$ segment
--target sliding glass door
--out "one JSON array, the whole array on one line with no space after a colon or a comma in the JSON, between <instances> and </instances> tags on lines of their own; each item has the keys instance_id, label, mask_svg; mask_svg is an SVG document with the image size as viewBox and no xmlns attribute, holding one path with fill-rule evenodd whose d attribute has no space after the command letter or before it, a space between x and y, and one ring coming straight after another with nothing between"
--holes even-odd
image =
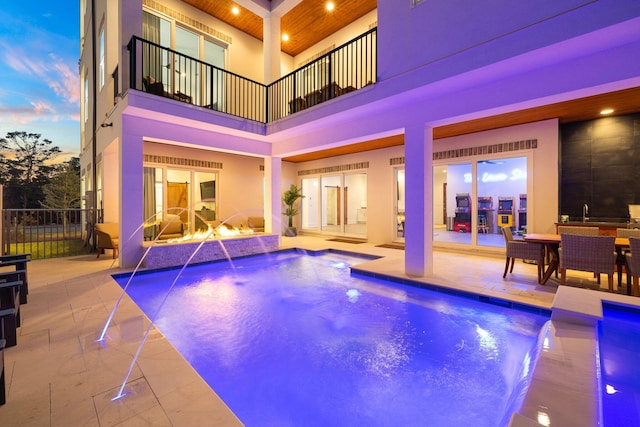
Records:
<instances>
[{"instance_id":1,"label":"sliding glass door","mask_svg":"<svg viewBox=\"0 0 640 427\"><path fill-rule=\"evenodd\" d=\"M394 198L394 220L395 240L403 242L405 238L405 168L396 168L394 171L395 180L396 184L394 190L395 193Z\"/></svg>"},{"instance_id":2,"label":"sliding glass door","mask_svg":"<svg viewBox=\"0 0 640 427\"><path fill-rule=\"evenodd\" d=\"M504 247L504 241L500 227L510 226L515 234L525 232L527 221L527 156L507 158L481 159L468 163L434 165L433 211L434 223L434 241L439 242L479 246Z\"/></svg>"},{"instance_id":3,"label":"sliding glass door","mask_svg":"<svg viewBox=\"0 0 640 427\"><path fill-rule=\"evenodd\" d=\"M318 231L336 235L347 235L357 237L366 237L367 215L367 173L329 175L318 177L302 179L302 192L304 196L301 203L302 229L309 231Z\"/></svg>"}]
</instances>

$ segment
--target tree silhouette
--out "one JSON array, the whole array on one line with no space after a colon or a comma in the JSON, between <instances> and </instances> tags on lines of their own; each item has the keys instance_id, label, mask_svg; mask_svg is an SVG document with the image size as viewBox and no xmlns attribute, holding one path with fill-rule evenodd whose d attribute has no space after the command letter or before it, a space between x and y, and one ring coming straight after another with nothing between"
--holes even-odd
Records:
<instances>
[{"instance_id":1,"label":"tree silhouette","mask_svg":"<svg viewBox=\"0 0 640 427\"><path fill-rule=\"evenodd\" d=\"M79 158L73 157L67 162L58 165L56 170L50 178L50 182L43 187L44 201L40 202L43 208L52 209L63 209L80 208L80 203L81 199L80 192L80 167Z\"/></svg>"},{"instance_id":2,"label":"tree silhouette","mask_svg":"<svg viewBox=\"0 0 640 427\"><path fill-rule=\"evenodd\" d=\"M3 173L0 179L0 183L5 184L4 199L4 208L39 208L44 197L43 192L43 186L48 183L51 173L55 170L55 166L46 163L52 160L61 152L59 147L53 146L51 141L47 139L40 140L41 134L17 131L7 133L6 137L0 139L0 149L4 154L0 159L0 168Z\"/></svg>"}]
</instances>

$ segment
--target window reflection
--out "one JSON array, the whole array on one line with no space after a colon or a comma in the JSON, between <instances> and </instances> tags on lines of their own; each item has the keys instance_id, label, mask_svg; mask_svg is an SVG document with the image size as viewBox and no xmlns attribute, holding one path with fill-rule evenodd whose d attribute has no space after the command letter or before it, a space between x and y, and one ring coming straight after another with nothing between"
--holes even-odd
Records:
<instances>
[{"instance_id":1,"label":"window reflection","mask_svg":"<svg viewBox=\"0 0 640 427\"><path fill-rule=\"evenodd\" d=\"M439 242L466 244L476 244L480 246L504 247L504 240L501 233L501 226L511 226L515 234L526 232L527 216L526 204L527 170L527 157L516 157L502 159L480 160L475 163L435 165L433 170L434 176L433 202L434 232L434 241Z\"/></svg>"}]
</instances>

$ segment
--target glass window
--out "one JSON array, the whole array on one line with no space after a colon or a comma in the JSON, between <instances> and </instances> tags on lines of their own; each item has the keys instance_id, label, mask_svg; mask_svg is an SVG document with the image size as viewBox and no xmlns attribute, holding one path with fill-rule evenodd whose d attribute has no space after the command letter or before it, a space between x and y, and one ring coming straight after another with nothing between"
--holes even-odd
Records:
<instances>
[{"instance_id":1,"label":"glass window","mask_svg":"<svg viewBox=\"0 0 640 427\"><path fill-rule=\"evenodd\" d=\"M105 83L105 38L104 25L102 25L100 29L99 36L99 89L102 89Z\"/></svg>"},{"instance_id":2,"label":"glass window","mask_svg":"<svg viewBox=\"0 0 640 427\"><path fill-rule=\"evenodd\" d=\"M524 207L524 217L520 218L518 212L521 194L526 199L527 172L526 157L518 157L514 158L507 158L487 160L482 160L477 163L477 190L478 200L477 204L478 226L478 245L504 247L504 241L501 231L502 225L511 227L515 235L522 227L526 227L526 201Z\"/></svg>"},{"instance_id":3,"label":"glass window","mask_svg":"<svg viewBox=\"0 0 640 427\"><path fill-rule=\"evenodd\" d=\"M166 212L169 214L178 215L185 226L186 231L190 229L189 210L191 203L191 171L185 170L167 169L166 198Z\"/></svg>"},{"instance_id":4,"label":"glass window","mask_svg":"<svg viewBox=\"0 0 640 427\"><path fill-rule=\"evenodd\" d=\"M176 26L175 35L175 50L180 53L187 56L177 55L174 56L174 77L176 92L182 100L193 103L200 104L198 97L201 92L200 89L199 73L200 63L189 58L200 59L200 36L179 26Z\"/></svg>"},{"instance_id":5,"label":"glass window","mask_svg":"<svg viewBox=\"0 0 640 427\"><path fill-rule=\"evenodd\" d=\"M405 168L396 168L394 174L396 178L395 195L394 199L395 203L394 210L395 208L394 216L396 235L396 239L403 241L405 237L405 186Z\"/></svg>"},{"instance_id":6,"label":"glass window","mask_svg":"<svg viewBox=\"0 0 640 427\"><path fill-rule=\"evenodd\" d=\"M360 235L366 235L367 217L367 175L364 173L357 173L344 175L344 188L343 209L345 213L345 223L343 231L347 234Z\"/></svg>"},{"instance_id":7,"label":"glass window","mask_svg":"<svg viewBox=\"0 0 640 427\"><path fill-rule=\"evenodd\" d=\"M172 92L171 56L169 52L156 47L151 47L143 52L143 77L154 83L162 83L162 90L168 93ZM143 38L151 42L166 48L171 48L171 23L167 20L143 11Z\"/></svg>"},{"instance_id":8,"label":"glass window","mask_svg":"<svg viewBox=\"0 0 640 427\"><path fill-rule=\"evenodd\" d=\"M84 73L83 98L83 112L84 120L85 124L88 120L89 112L89 82L87 70L85 68Z\"/></svg>"},{"instance_id":9,"label":"glass window","mask_svg":"<svg viewBox=\"0 0 640 427\"><path fill-rule=\"evenodd\" d=\"M302 221L301 225L302 229L313 230L317 230L319 227L319 213L320 209L318 193L319 193L319 178L306 178L302 180L302 193L304 197L301 200L301 215Z\"/></svg>"},{"instance_id":10,"label":"glass window","mask_svg":"<svg viewBox=\"0 0 640 427\"><path fill-rule=\"evenodd\" d=\"M194 208L194 217L195 231L207 231L212 222L218 220L216 213L217 187L217 174L208 172L195 172L194 187L195 192L194 199L196 202Z\"/></svg>"},{"instance_id":11,"label":"glass window","mask_svg":"<svg viewBox=\"0 0 640 427\"><path fill-rule=\"evenodd\" d=\"M472 165L468 163L434 166L434 200L441 199L440 203L434 202L434 230L433 237L434 241L441 242L470 244L472 233L472 212L473 206L471 202L472 188Z\"/></svg>"},{"instance_id":12,"label":"glass window","mask_svg":"<svg viewBox=\"0 0 640 427\"><path fill-rule=\"evenodd\" d=\"M223 72L225 61L225 48L206 39L204 41L204 54L203 61L207 64L215 66L215 68L204 65L202 74L203 78L203 100L202 105L215 110L224 112L224 76Z\"/></svg>"}]
</instances>

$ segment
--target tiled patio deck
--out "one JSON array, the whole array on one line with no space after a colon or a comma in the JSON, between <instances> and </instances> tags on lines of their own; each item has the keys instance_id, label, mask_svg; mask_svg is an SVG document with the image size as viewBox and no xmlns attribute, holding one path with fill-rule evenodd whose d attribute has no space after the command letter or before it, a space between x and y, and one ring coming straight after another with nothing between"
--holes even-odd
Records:
<instances>
[{"instance_id":1,"label":"tiled patio deck","mask_svg":"<svg viewBox=\"0 0 640 427\"><path fill-rule=\"evenodd\" d=\"M153 328L133 368L126 389L132 394L113 402L126 375L142 337L149 324L140 310L125 296L122 300L103 345L95 342L122 291L109 275L120 271L109 256L96 259L95 254L78 257L32 261L29 266L29 303L22 307L22 326L19 330L18 345L5 350L7 403L0 407L0 426L103 426L222 426L241 425L216 395L160 333ZM546 308L551 306L557 290L557 281L552 280L548 286L539 286L536 281L536 266L518 262L512 275L503 280L504 257L497 255L467 255L459 253L437 251L434 255L434 276L423 280L432 283ZM320 238L300 236L295 238L283 238L283 247L298 247L312 250L330 248L379 255L385 258L368 262L366 270L403 277L403 251L370 245L333 242ZM590 283L586 277L578 282Z\"/></svg>"}]
</instances>

